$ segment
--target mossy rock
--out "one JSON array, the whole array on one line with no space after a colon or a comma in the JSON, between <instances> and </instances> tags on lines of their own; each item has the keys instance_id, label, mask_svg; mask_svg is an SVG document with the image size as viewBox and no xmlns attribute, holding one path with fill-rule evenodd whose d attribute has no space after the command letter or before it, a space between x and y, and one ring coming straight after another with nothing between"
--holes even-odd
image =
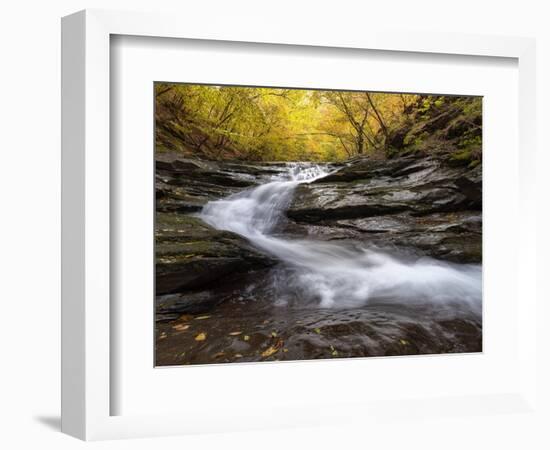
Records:
<instances>
[{"instance_id":1,"label":"mossy rock","mask_svg":"<svg viewBox=\"0 0 550 450\"><path fill-rule=\"evenodd\" d=\"M157 295L187 291L185 290L207 287L218 280L227 276L267 267L274 265L277 262L268 255L251 245L247 240L232 232L215 229L204 222L198 217L175 213L157 213L156 220L156 289Z\"/></svg>"},{"instance_id":2,"label":"mossy rock","mask_svg":"<svg viewBox=\"0 0 550 450\"><path fill-rule=\"evenodd\" d=\"M449 159L449 163L454 166L468 166L473 160L473 153L471 149L465 149L454 153L450 155Z\"/></svg>"},{"instance_id":3,"label":"mossy rock","mask_svg":"<svg viewBox=\"0 0 550 450\"><path fill-rule=\"evenodd\" d=\"M479 159L474 159L469 163L468 168L474 168L480 165L481 164L481 160Z\"/></svg>"}]
</instances>

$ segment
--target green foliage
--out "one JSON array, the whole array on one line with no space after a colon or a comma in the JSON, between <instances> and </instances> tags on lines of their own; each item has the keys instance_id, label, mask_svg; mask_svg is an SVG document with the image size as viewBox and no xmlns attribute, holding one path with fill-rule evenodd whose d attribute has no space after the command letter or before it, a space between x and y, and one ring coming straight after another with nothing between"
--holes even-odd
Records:
<instances>
[{"instance_id":1,"label":"green foliage","mask_svg":"<svg viewBox=\"0 0 550 450\"><path fill-rule=\"evenodd\" d=\"M463 150L452 154L451 159L455 160L456 161L461 161L468 162L471 160L472 154L471 150Z\"/></svg>"},{"instance_id":2,"label":"green foliage","mask_svg":"<svg viewBox=\"0 0 550 450\"><path fill-rule=\"evenodd\" d=\"M463 139L461 139L458 145L461 148L466 149L470 149L481 148L482 143L482 139L481 135L477 135L473 136L468 136Z\"/></svg>"}]
</instances>

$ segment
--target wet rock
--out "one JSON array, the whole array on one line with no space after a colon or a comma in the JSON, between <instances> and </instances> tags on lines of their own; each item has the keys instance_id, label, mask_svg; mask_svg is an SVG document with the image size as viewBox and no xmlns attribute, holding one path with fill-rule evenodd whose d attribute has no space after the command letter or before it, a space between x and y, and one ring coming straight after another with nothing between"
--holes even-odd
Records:
<instances>
[{"instance_id":1,"label":"wet rock","mask_svg":"<svg viewBox=\"0 0 550 450\"><path fill-rule=\"evenodd\" d=\"M171 212L191 212L200 210L208 201L218 199L255 184L254 176L230 171L222 171L217 163L182 159L175 159L171 161L156 160L156 211Z\"/></svg>"},{"instance_id":2,"label":"wet rock","mask_svg":"<svg viewBox=\"0 0 550 450\"><path fill-rule=\"evenodd\" d=\"M383 216L351 220L342 220L337 222L338 226L346 228L352 232L350 237L376 247L387 248L396 246L402 249L408 248L414 250L420 255L425 255L456 262L470 263L481 262L482 245L481 234L482 219L479 211L463 211L455 213L439 213L426 216L403 215Z\"/></svg>"},{"instance_id":3,"label":"wet rock","mask_svg":"<svg viewBox=\"0 0 550 450\"><path fill-rule=\"evenodd\" d=\"M366 217L404 212L420 215L438 212L481 209L481 192L480 188L481 168L475 168L470 171L446 165L444 160L433 158L400 158L395 160L385 161L364 160L353 164L313 183L299 185L287 214L290 219L305 222L316 222L321 220Z\"/></svg>"},{"instance_id":4,"label":"wet rock","mask_svg":"<svg viewBox=\"0 0 550 450\"><path fill-rule=\"evenodd\" d=\"M331 182L347 182L361 180L371 180L382 176L387 177L391 177L396 176L399 172L408 167L413 167L419 164L426 164L423 160L418 157L412 156L389 160L373 159L366 157L357 157L351 160L341 169L327 176L313 182L312 184L323 184Z\"/></svg>"},{"instance_id":5,"label":"wet rock","mask_svg":"<svg viewBox=\"0 0 550 450\"><path fill-rule=\"evenodd\" d=\"M156 211L161 212L179 212L186 213L199 211L209 201L219 199L266 181L286 171L288 166L284 163L258 163L254 164L243 162L210 161L186 158L171 152L161 152L156 155L155 180L156 202Z\"/></svg>"},{"instance_id":6,"label":"wet rock","mask_svg":"<svg viewBox=\"0 0 550 450\"><path fill-rule=\"evenodd\" d=\"M209 310L224 300L223 297L219 297L210 291L202 291L198 292L189 292L181 294L170 294L156 297L156 321L166 321L175 320L183 314L199 314Z\"/></svg>"},{"instance_id":7,"label":"wet rock","mask_svg":"<svg viewBox=\"0 0 550 450\"><path fill-rule=\"evenodd\" d=\"M354 161L331 175L298 187L287 215L291 221L286 227L287 232L329 240L336 239L348 239L383 248L403 247L417 253L458 262L481 262L481 208L482 204L481 167L455 167L449 164L446 158L411 156L382 161L363 158Z\"/></svg>"},{"instance_id":8,"label":"wet rock","mask_svg":"<svg viewBox=\"0 0 550 450\"><path fill-rule=\"evenodd\" d=\"M271 257L253 247L247 240L231 232L217 230L211 227L198 218L187 215L172 213L156 213L156 295L171 293L182 292L187 290L207 287L221 279L239 273L246 273L251 270L272 266L276 263Z\"/></svg>"},{"instance_id":9,"label":"wet rock","mask_svg":"<svg viewBox=\"0 0 550 450\"><path fill-rule=\"evenodd\" d=\"M374 301L364 307L355 309L337 309L278 307L274 305L271 297L263 297L260 292L255 292L257 300L230 298L220 303L209 311L210 317L206 320L196 320L192 317L185 323L190 325L188 330L180 332L174 322L159 322L158 327L159 332L156 344L156 365L204 364L224 362L239 362L318 359L474 352L482 351L482 324L478 315L469 309L435 307L431 304L408 306ZM209 336L204 342L197 343L194 338L199 331Z\"/></svg>"},{"instance_id":10,"label":"wet rock","mask_svg":"<svg viewBox=\"0 0 550 450\"><path fill-rule=\"evenodd\" d=\"M473 202L481 206L482 192L482 172L481 165L478 165L455 180L455 183L459 188L463 194Z\"/></svg>"}]
</instances>

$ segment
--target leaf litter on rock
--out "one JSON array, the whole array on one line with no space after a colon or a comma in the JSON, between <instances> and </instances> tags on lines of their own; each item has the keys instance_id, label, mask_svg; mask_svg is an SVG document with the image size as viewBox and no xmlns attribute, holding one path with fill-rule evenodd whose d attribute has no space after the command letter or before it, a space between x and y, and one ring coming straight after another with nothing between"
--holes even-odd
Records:
<instances>
[{"instance_id":1,"label":"leaf litter on rock","mask_svg":"<svg viewBox=\"0 0 550 450\"><path fill-rule=\"evenodd\" d=\"M195 337L196 342L197 341L204 341L206 339L207 335L206 333L202 332Z\"/></svg>"},{"instance_id":2,"label":"leaf litter on rock","mask_svg":"<svg viewBox=\"0 0 550 450\"><path fill-rule=\"evenodd\" d=\"M186 322L192 319L194 317L191 315L187 314L183 314L175 321L178 322Z\"/></svg>"},{"instance_id":3,"label":"leaf litter on rock","mask_svg":"<svg viewBox=\"0 0 550 450\"><path fill-rule=\"evenodd\" d=\"M262 357L266 358L273 355L279 351L282 347L284 343L282 339L279 339L275 344L269 347L261 353Z\"/></svg>"}]
</instances>

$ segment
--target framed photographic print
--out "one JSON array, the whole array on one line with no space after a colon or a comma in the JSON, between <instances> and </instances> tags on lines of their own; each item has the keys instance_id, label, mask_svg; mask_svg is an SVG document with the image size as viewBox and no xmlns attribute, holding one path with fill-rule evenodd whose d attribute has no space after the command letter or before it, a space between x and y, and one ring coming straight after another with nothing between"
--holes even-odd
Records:
<instances>
[{"instance_id":1,"label":"framed photographic print","mask_svg":"<svg viewBox=\"0 0 550 450\"><path fill-rule=\"evenodd\" d=\"M534 226L530 178L533 174L534 44L530 39L344 31L338 37L223 25L214 31L164 15L86 11L63 18L63 431L83 439L102 439L386 420L405 414L420 417L491 415L507 410L519 414L532 413L536 389L536 327L533 259L535 240L527 230Z\"/></svg>"}]
</instances>

